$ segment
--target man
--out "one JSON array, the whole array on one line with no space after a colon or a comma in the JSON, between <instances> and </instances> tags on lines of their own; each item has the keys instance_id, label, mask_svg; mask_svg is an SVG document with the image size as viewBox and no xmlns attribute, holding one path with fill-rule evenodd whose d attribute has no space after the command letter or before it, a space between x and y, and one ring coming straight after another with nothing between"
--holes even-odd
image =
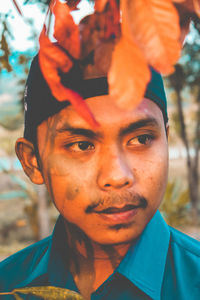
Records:
<instances>
[{"instance_id":1,"label":"man","mask_svg":"<svg viewBox=\"0 0 200 300\"><path fill-rule=\"evenodd\" d=\"M60 214L53 235L21 251L2 262L0 266L0 290L4 292L19 288L33 286L55 286L77 291L86 299L140 299L195 300L200 299L200 243L169 227L164 221L158 211L166 188L168 168L168 126L165 93L160 75L152 69L152 77L143 100L137 107L127 110L121 110L109 96L106 78L83 80L77 87L81 92L100 126L94 130L77 113L71 105L57 102L53 97L41 73L37 56L32 64L27 84L25 99L25 130L24 137L17 140L16 151L25 172L34 184L45 184L54 203Z\"/></svg>"}]
</instances>

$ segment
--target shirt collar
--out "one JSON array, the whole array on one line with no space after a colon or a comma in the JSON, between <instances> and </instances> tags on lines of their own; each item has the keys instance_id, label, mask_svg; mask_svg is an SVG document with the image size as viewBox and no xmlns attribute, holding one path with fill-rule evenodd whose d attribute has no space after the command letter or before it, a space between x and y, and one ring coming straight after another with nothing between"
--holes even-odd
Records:
<instances>
[{"instance_id":1,"label":"shirt collar","mask_svg":"<svg viewBox=\"0 0 200 300\"><path fill-rule=\"evenodd\" d=\"M39 280L43 277L51 284L55 286L65 287L66 283L66 277L69 280L73 281L72 277L69 279L69 273L66 268L67 260L65 259L67 255L67 247L65 230L63 222L63 217L60 215L55 225L52 236L48 237L49 241L46 251L36 266L20 284L15 287L18 288L33 285Z\"/></svg>"},{"instance_id":2,"label":"shirt collar","mask_svg":"<svg viewBox=\"0 0 200 300\"><path fill-rule=\"evenodd\" d=\"M38 279L44 277L47 273L47 266L48 266L51 249L52 239L51 237L46 238L49 239L48 244L48 246L43 255L42 254L40 261L38 257L39 263L30 271L30 268L29 271L30 273L28 275L25 280L24 280L17 285L16 286L15 288L20 288L25 286L29 286L33 284L35 281L36 283ZM39 243L41 242L38 242L38 246L39 248ZM26 263L24 260L24 264Z\"/></svg>"},{"instance_id":3,"label":"shirt collar","mask_svg":"<svg viewBox=\"0 0 200 300\"><path fill-rule=\"evenodd\" d=\"M131 281L135 285L141 290L149 296L154 299L160 299L161 290L165 267L169 244L170 238L170 232L168 226L163 219L158 210L146 227L142 234L138 240L129 250L117 269L117 271L123 275Z\"/></svg>"},{"instance_id":4,"label":"shirt collar","mask_svg":"<svg viewBox=\"0 0 200 300\"><path fill-rule=\"evenodd\" d=\"M158 211L148 224L137 242L130 248L122 261L116 271L122 274L141 290L153 299L159 299L161 291L162 284L166 260L169 245L170 233L167 225ZM30 285L41 276L47 275L47 279L51 285L67 288L69 285L71 289L77 290L72 276L67 265L67 244L65 231L62 216L60 216L57 221L53 232L52 239L50 239L49 246L46 252L34 270L18 287L21 287Z\"/></svg>"},{"instance_id":5,"label":"shirt collar","mask_svg":"<svg viewBox=\"0 0 200 300\"><path fill-rule=\"evenodd\" d=\"M72 276L70 272L69 271L68 260L68 256L69 250L67 244L67 238L64 224L63 217L60 215L55 226L53 234L51 250L49 262L48 267L48 275L49 281L52 285L64 288L69 288L74 290L77 291L77 289Z\"/></svg>"}]
</instances>

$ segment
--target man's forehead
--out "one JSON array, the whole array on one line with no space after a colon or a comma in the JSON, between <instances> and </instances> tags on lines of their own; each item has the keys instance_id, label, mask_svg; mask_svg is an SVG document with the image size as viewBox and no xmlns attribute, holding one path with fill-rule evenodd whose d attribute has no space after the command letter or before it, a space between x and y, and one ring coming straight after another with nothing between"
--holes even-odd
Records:
<instances>
[{"instance_id":1,"label":"man's forehead","mask_svg":"<svg viewBox=\"0 0 200 300\"><path fill-rule=\"evenodd\" d=\"M29 74L27 81L26 91L24 100L25 104L25 120L24 137L31 141L35 142L36 136L37 127L47 120L50 116L55 115L65 107L69 105L69 102L67 100L63 102L58 101L52 94L50 89L43 77L38 60L38 56L36 56L32 62ZM167 110L167 105L165 93L162 78L160 74L155 71L156 70L151 69L151 80L148 85L145 92L145 97L149 98L153 102L159 107L162 112L165 123L168 121ZM82 80L82 87L81 91L78 89L79 85L77 81L69 81L74 84L71 86L67 81L65 86L77 92L87 101L87 98L94 97L94 95L107 95L109 92L108 86L107 77L101 77L95 79L95 83L92 79L86 80ZM110 108L105 106L104 108L100 107L100 110L110 110ZM132 95L133 103L134 106L134 95ZM110 112L110 116L113 120L113 116ZM102 112L99 116L104 114ZM99 118L95 116L97 120ZM94 116L96 114L93 112Z\"/></svg>"},{"instance_id":2,"label":"man's forehead","mask_svg":"<svg viewBox=\"0 0 200 300\"><path fill-rule=\"evenodd\" d=\"M60 111L57 115L52 116L48 122L48 126L55 128L57 132L62 132L68 128L83 128L96 131L101 131L106 128L109 130L116 129L121 130L121 128L126 127L131 123L137 123L142 121L149 120L146 124L151 125L158 125L163 123L163 118L162 113L158 106L150 100L146 98L137 106L129 109L123 110L117 106L114 102L110 101L108 95L104 96L99 96L94 99L91 98L86 101L100 126L96 130L92 129L88 123L84 119L79 116L72 106L69 106Z\"/></svg>"}]
</instances>

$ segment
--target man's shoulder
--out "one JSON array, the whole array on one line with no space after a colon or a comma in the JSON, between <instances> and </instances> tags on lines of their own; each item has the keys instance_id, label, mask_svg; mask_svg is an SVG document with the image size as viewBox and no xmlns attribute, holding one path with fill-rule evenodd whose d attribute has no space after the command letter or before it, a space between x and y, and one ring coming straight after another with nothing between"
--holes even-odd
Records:
<instances>
[{"instance_id":1,"label":"man's shoulder","mask_svg":"<svg viewBox=\"0 0 200 300\"><path fill-rule=\"evenodd\" d=\"M196 275L200 276L200 241L196 240L193 238L183 233L178 230L171 227L170 226L171 236L171 248L173 255L175 264L179 265L179 269L180 267L180 261L182 267L180 268L184 271L185 269L190 270L190 275L192 271L195 275Z\"/></svg>"},{"instance_id":2,"label":"man's shoulder","mask_svg":"<svg viewBox=\"0 0 200 300\"><path fill-rule=\"evenodd\" d=\"M197 260L200 260L200 241L197 240L189 236L174 228L170 227L171 235L171 243L172 247L173 247L180 250L181 251L189 254L192 256L196 257Z\"/></svg>"},{"instance_id":3,"label":"man's shoulder","mask_svg":"<svg viewBox=\"0 0 200 300\"><path fill-rule=\"evenodd\" d=\"M10 287L15 287L19 283L24 280L37 269L42 260L47 254L52 239L52 235L46 238L25 248L22 250L10 256L0 263L0 290L10 289Z\"/></svg>"}]
</instances>

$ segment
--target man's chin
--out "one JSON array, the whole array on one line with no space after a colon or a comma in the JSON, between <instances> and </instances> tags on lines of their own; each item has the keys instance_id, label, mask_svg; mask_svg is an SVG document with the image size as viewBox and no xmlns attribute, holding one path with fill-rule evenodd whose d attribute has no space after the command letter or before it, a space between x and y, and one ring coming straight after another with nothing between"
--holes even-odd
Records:
<instances>
[{"instance_id":1,"label":"man's chin","mask_svg":"<svg viewBox=\"0 0 200 300\"><path fill-rule=\"evenodd\" d=\"M135 242L144 230L145 226L138 228L134 230L129 230L131 229L126 227L128 226L123 226L118 225L118 228L115 229L115 232L110 233L103 236L102 239L98 238L98 240L94 240L97 244L115 246L124 244L130 244Z\"/></svg>"}]
</instances>

